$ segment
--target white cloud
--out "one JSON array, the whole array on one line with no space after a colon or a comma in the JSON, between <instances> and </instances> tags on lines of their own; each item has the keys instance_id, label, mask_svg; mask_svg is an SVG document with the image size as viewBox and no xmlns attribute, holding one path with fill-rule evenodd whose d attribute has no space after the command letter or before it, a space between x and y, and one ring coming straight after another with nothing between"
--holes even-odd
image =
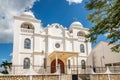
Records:
<instances>
[{"instance_id":1,"label":"white cloud","mask_svg":"<svg viewBox=\"0 0 120 80\"><path fill-rule=\"evenodd\" d=\"M12 42L13 36L13 24L12 26L13 22L13 16L18 15L19 15L27 9L29 9L33 7L34 3L35 2L39 0L0 0L0 42L4 42L4 43L8 42Z\"/></svg>"},{"instance_id":2,"label":"white cloud","mask_svg":"<svg viewBox=\"0 0 120 80\"><path fill-rule=\"evenodd\" d=\"M105 36L106 37L111 33L107 33L103 35Z\"/></svg>"},{"instance_id":3,"label":"white cloud","mask_svg":"<svg viewBox=\"0 0 120 80\"><path fill-rule=\"evenodd\" d=\"M73 3L77 4L82 3L83 0L65 0L68 1L70 5Z\"/></svg>"},{"instance_id":4,"label":"white cloud","mask_svg":"<svg viewBox=\"0 0 120 80\"><path fill-rule=\"evenodd\" d=\"M8 60L5 58L0 59L3 61L4 61Z\"/></svg>"}]
</instances>

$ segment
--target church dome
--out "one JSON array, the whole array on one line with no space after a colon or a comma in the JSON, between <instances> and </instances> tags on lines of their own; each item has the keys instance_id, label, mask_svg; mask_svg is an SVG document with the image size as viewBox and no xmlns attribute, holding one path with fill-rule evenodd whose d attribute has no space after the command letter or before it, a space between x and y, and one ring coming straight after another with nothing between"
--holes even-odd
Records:
<instances>
[{"instance_id":1,"label":"church dome","mask_svg":"<svg viewBox=\"0 0 120 80\"><path fill-rule=\"evenodd\" d=\"M74 22L69 26L72 27L83 28L83 26L80 22L76 21Z\"/></svg>"},{"instance_id":2,"label":"church dome","mask_svg":"<svg viewBox=\"0 0 120 80\"><path fill-rule=\"evenodd\" d=\"M25 12L20 16L23 16L31 18L35 18L34 14L30 11L29 12Z\"/></svg>"}]
</instances>

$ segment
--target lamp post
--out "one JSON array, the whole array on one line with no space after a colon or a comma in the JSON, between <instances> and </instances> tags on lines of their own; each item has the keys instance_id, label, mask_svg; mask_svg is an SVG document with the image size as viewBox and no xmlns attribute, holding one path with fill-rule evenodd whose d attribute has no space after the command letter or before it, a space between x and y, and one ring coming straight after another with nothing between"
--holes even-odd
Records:
<instances>
[{"instance_id":1,"label":"lamp post","mask_svg":"<svg viewBox=\"0 0 120 80\"><path fill-rule=\"evenodd\" d=\"M32 59L32 68L34 68L34 30L33 32L33 48Z\"/></svg>"},{"instance_id":2,"label":"lamp post","mask_svg":"<svg viewBox=\"0 0 120 80\"><path fill-rule=\"evenodd\" d=\"M91 69L95 72L96 72L95 65L95 55L94 54L96 53L92 52L92 68L94 69Z\"/></svg>"},{"instance_id":3,"label":"lamp post","mask_svg":"<svg viewBox=\"0 0 120 80\"><path fill-rule=\"evenodd\" d=\"M33 31L33 35L31 36L32 40L32 52L30 58L30 67L33 68L34 56L34 29Z\"/></svg>"},{"instance_id":4,"label":"lamp post","mask_svg":"<svg viewBox=\"0 0 120 80\"><path fill-rule=\"evenodd\" d=\"M58 56L56 51L55 50L56 56L56 73L58 70Z\"/></svg>"},{"instance_id":5,"label":"lamp post","mask_svg":"<svg viewBox=\"0 0 120 80\"><path fill-rule=\"evenodd\" d=\"M77 80L78 80L79 75L78 74L79 74L78 71L78 54L77 52Z\"/></svg>"},{"instance_id":6,"label":"lamp post","mask_svg":"<svg viewBox=\"0 0 120 80\"><path fill-rule=\"evenodd\" d=\"M101 69L102 67L102 57L100 58L101 60Z\"/></svg>"},{"instance_id":7,"label":"lamp post","mask_svg":"<svg viewBox=\"0 0 120 80\"><path fill-rule=\"evenodd\" d=\"M56 57L56 73L58 70L58 55L55 49ZM60 48L60 44L58 43L56 43L55 46L56 48Z\"/></svg>"},{"instance_id":8,"label":"lamp post","mask_svg":"<svg viewBox=\"0 0 120 80\"><path fill-rule=\"evenodd\" d=\"M103 62L104 56L102 56L101 59L101 67L103 67Z\"/></svg>"}]
</instances>

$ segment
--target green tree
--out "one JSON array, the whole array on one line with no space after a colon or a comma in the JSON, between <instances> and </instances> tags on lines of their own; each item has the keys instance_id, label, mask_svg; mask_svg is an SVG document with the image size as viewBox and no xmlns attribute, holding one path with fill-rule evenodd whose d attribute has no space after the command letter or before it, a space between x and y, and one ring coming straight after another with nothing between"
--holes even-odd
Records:
<instances>
[{"instance_id":1,"label":"green tree","mask_svg":"<svg viewBox=\"0 0 120 80\"><path fill-rule=\"evenodd\" d=\"M4 74L8 74L8 69L11 70L12 64L13 63L9 62L6 60L5 62L4 60L0 66L1 67L2 67L5 69L1 72Z\"/></svg>"},{"instance_id":2,"label":"green tree","mask_svg":"<svg viewBox=\"0 0 120 80\"><path fill-rule=\"evenodd\" d=\"M120 52L120 0L89 0L89 2L87 2L85 7L89 10L93 11L89 14L87 19L91 22L92 22L94 26L91 28L90 28L89 32L90 30L90 34L85 37L90 38L91 43L92 42L95 42L98 36L102 34L107 34L107 39L110 41L109 44L116 43L118 44L111 48L112 50L113 51Z\"/></svg>"}]
</instances>

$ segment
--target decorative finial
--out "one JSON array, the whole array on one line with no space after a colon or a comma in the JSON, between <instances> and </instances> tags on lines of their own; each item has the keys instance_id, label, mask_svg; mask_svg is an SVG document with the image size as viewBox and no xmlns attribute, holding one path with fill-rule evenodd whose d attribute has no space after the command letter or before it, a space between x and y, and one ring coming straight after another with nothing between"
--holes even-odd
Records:
<instances>
[{"instance_id":1,"label":"decorative finial","mask_svg":"<svg viewBox=\"0 0 120 80\"><path fill-rule=\"evenodd\" d=\"M30 7L26 7L25 10L25 12L29 12L30 11Z\"/></svg>"}]
</instances>

